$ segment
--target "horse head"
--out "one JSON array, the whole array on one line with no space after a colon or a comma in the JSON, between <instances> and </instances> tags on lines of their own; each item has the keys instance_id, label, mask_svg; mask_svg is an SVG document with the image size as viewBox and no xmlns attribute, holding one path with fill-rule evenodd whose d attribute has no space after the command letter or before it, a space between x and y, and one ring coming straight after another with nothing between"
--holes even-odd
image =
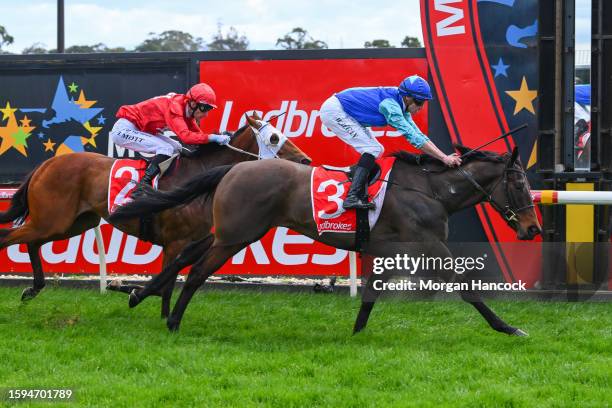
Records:
<instances>
[{"instance_id":1,"label":"horse head","mask_svg":"<svg viewBox=\"0 0 612 408\"><path fill-rule=\"evenodd\" d=\"M541 226L538 219L530 191L530 186L525 171L518 155L518 150L516 146L511 153L506 153L501 156L497 155L498 160L496 164L500 171L495 171L489 187L483 190L486 194L485 198L497 212L501 215L508 225L516 231L518 240L531 240L541 233ZM470 150L463 146L455 146L460 153L465 154ZM485 154L495 155L490 152L477 152L476 154ZM483 167L479 172L488 172Z\"/></svg>"},{"instance_id":2,"label":"horse head","mask_svg":"<svg viewBox=\"0 0 612 408\"><path fill-rule=\"evenodd\" d=\"M299 163L309 165L312 160L302 151L284 134L270 123L261 119L256 112L251 116L245 114L246 121L248 126L240 129L232 140L231 144L232 146L256 155L261 159L275 158L276 157Z\"/></svg>"}]
</instances>

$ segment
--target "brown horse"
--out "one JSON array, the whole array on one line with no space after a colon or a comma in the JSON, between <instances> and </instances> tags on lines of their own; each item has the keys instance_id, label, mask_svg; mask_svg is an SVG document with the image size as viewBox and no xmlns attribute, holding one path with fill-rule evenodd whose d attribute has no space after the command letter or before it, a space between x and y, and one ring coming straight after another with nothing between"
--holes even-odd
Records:
<instances>
[{"instance_id":1,"label":"brown horse","mask_svg":"<svg viewBox=\"0 0 612 408\"><path fill-rule=\"evenodd\" d=\"M437 161L426 156L418 157L405 152L395 153L397 158L392 171L393 182L389 184L379 220L371 232L367 253L374 255L406 254L436 256L443 259L451 255L446 244L449 214L487 200L517 233L519 239L533 239L541 230L530 194L528 182L516 150L511 154L500 155L492 152L475 152L465 158L462 166L456 169L446 168ZM310 199L310 183L312 168L290 162L274 161L243 163L211 170L195 177L184 186L171 192L149 192L144 196L117 211L112 217L132 217L136 214L162 210L214 192L213 209L215 232L207 241L209 246L190 272L181 294L167 322L169 330L178 330L184 311L197 288L232 256L251 243L258 240L271 228L278 226L288 227L318 241L342 249L354 249L354 234L326 233L320 236L313 220ZM469 290L460 292L462 299L472 304L495 330L514 335L526 335L523 331L507 324L485 305L478 293ZM130 295L130 307L137 305L185 265L183 259L194 257L192 253L184 253L143 289ZM375 279L369 279L363 294L361 308L353 331L358 332L364 328L379 293L374 287ZM438 271L443 279L463 278L452 271ZM463 154L470 149L456 146ZM382 274L381 279L389 278Z\"/></svg>"},{"instance_id":2,"label":"brown horse","mask_svg":"<svg viewBox=\"0 0 612 408\"><path fill-rule=\"evenodd\" d=\"M45 284L39 249L46 242L70 238L98 225L101 218L108 218L107 204L109 172L115 159L95 153L77 153L48 159L31 173L12 199L10 208L0 215L0 223L6 223L27 215L27 222L15 229L0 229L0 248L22 243L27 244L34 275L33 287L23 290L22 301L36 297ZM213 167L254 159L258 156L275 156L306 164L310 163L310 159L278 130L255 115L246 119L248 123L232 135L231 147L209 144L200 146L191 154L180 159L180 171L171 172L160 180L159 188L163 190L171 188L185 178ZM164 265L174 259L188 243L209 233L211 226L211 201L203 199L160 215L154 219L148 239L155 244L163 246L163 259ZM142 238L139 219L134 219L112 225L126 233ZM162 290L162 315L167 318L174 281Z\"/></svg>"}]
</instances>

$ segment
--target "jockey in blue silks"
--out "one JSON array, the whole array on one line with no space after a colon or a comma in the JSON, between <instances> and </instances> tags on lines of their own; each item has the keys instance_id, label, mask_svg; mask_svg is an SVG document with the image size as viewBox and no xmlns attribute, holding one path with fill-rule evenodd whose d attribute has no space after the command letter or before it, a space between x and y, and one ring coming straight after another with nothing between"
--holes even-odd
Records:
<instances>
[{"instance_id":1,"label":"jockey in blue silks","mask_svg":"<svg viewBox=\"0 0 612 408\"><path fill-rule=\"evenodd\" d=\"M381 156L384 151L383 146L376 140L367 127L389 125L400 131L413 146L438 159L448 166L453 167L461 164L461 160L456 153L448 155L439 150L436 146L418 127L411 117L421 110L425 102L432 99L431 89L427 81L415 74L404 79L398 87L362 87L350 88L333 95L322 104L320 114L323 124L331 130L342 140L354 148L361 156L357 165L349 192L343 204L343 208L374 209L375 204L367 201L366 186L368 175L375 165L375 160Z\"/></svg>"}]
</instances>

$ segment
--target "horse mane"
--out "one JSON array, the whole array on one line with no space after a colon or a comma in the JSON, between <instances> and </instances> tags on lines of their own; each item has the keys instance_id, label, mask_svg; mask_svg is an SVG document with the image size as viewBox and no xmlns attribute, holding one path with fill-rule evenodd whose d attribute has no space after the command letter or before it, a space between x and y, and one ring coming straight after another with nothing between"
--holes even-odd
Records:
<instances>
[{"instance_id":1,"label":"horse mane","mask_svg":"<svg viewBox=\"0 0 612 408\"><path fill-rule=\"evenodd\" d=\"M195 145L190 145L194 147L193 152L194 153L189 156L198 157L202 155L205 154L213 153L224 149L224 146L220 145L216 143L205 143L207 144ZM233 139L238 135L242 133L249 125L247 123L237 130L233 132L227 131L219 132L222 134L230 136L231 139Z\"/></svg>"},{"instance_id":2,"label":"horse mane","mask_svg":"<svg viewBox=\"0 0 612 408\"><path fill-rule=\"evenodd\" d=\"M404 150L400 150L390 154L390 156L394 157L408 164L413 165L436 164L442 165L441 161L427 154L415 154ZM474 161L482 161L498 163L504 162L507 153L501 154L490 151L476 151L461 159L463 164L464 164ZM469 152L471 148L458 144L453 144L453 147L461 153Z\"/></svg>"}]
</instances>

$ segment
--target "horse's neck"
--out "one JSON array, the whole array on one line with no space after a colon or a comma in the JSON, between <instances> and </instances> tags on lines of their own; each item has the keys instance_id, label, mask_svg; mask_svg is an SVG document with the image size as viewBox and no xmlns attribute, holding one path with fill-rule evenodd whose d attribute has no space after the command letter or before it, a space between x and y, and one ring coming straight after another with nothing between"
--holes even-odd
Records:
<instances>
[{"instance_id":1,"label":"horse's neck","mask_svg":"<svg viewBox=\"0 0 612 408\"><path fill-rule=\"evenodd\" d=\"M183 178L186 174L190 174L200 172L204 170L219 166L237 163L254 159L252 156L225 147L209 154L202 154L195 157L186 157L182 160L185 163L184 170L180 172ZM252 142L252 138L245 135L240 137L233 146L245 151L255 154L257 154L257 144Z\"/></svg>"},{"instance_id":2,"label":"horse's neck","mask_svg":"<svg viewBox=\"0 0 612 408\"><path fill-rule=\"evenodd\" d=\"M437 195L449 214L468 208L485 201L486 197L462 174L456 169L451 169L432 178L432 189ZM463 167L486 192L490 194L495 182L503 175L500 171L502 165L494 165L487 162L488 166L481 162L471 162Z\"/></svg>"}]
</instances>

